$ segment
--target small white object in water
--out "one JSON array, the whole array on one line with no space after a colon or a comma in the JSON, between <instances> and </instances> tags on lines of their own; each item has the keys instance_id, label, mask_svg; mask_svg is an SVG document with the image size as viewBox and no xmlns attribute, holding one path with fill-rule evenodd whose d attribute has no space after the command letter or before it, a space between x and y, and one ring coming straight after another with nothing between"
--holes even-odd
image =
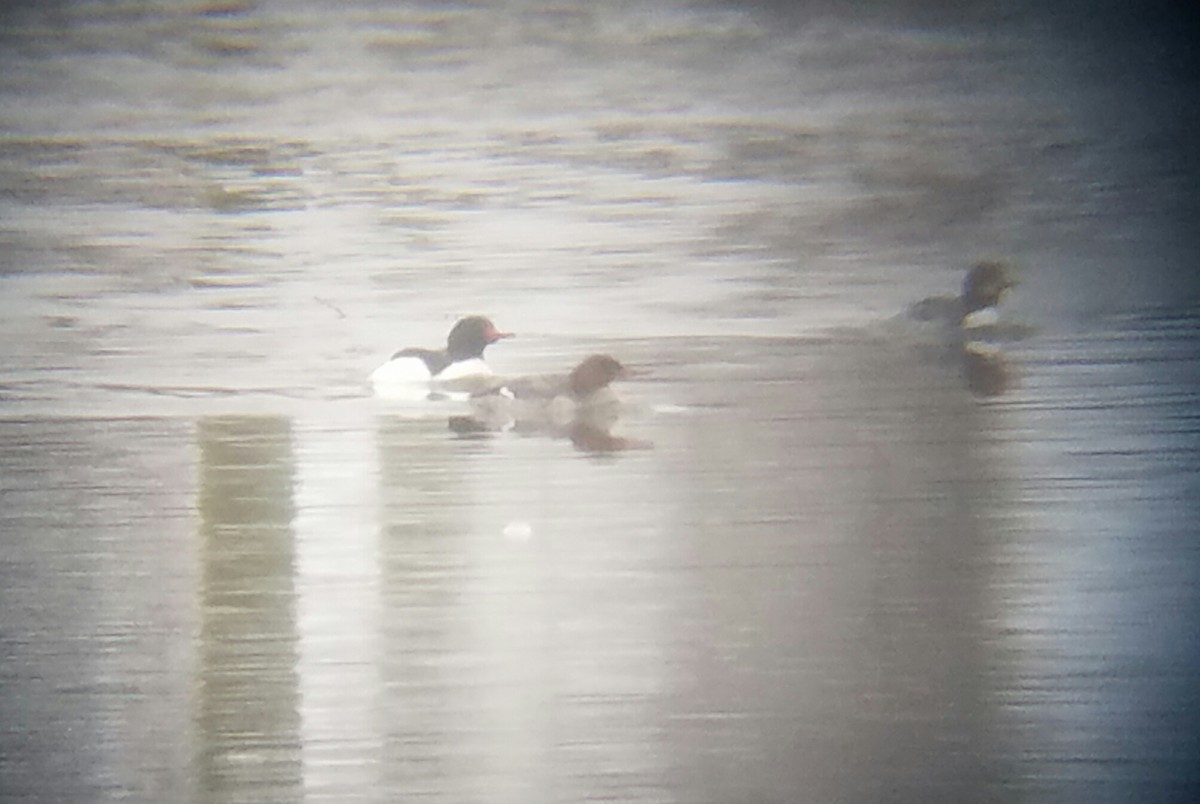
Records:
<instances>
[{"instance_id":1,"label":"small white object in water","mask_svg":"<svg viewBox=\"0 0 1200 804\"><path fill-rule=\"evenodd\" d=\"M528 541L532 536L533 531L532 527L528 522L522 521L514 521L509 523L504 527L502 533L508 540L520 542Z\"/></svg>"},{"instance_id":2,"label":"small white object in water","mask_svg":"<svg viewBox=\"0 0 1200 804\"><path fill-rule=\"evenodd\" d=\"M975 311L965 316L962 321L962 328L965 330L979 328L996 326L999 322L999 314L995 307L988 307Z\"/></svg>"}]
</instances>

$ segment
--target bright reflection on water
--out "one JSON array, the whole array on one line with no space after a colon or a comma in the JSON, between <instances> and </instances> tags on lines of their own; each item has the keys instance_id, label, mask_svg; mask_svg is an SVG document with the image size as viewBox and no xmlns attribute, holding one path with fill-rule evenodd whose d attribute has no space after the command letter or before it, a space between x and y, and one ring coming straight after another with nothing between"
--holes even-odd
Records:
<instances>
[{"instance_id":1,"label":"bright reflection on water","mask_svg":"<svg viewBox=\"0 0 1200 804\"><path fill-rule=\"evenodd\" d=\"M954 20L792 12L765 4L264 4L58 4L5 9L0 68L0 800L576 802L1187 801L1199 793L1197 660L1200 341L1192 261L1193 177L1175 149L1187 92L1163 81L1156 96L1097 57L1124 40L1033 13L995 18L983 5ZM642 373L620 385L623 413L610 432L452 427L465 406L452 400L382 401L366 394L365 375L400 345L435 345L465 312L485 312L518 337L491 347L487 358L500 373L562 371L590 352L608 352ZM1023 280L1002 314L1034 331L971 364L944 332L895 317L920 296L955 291L972 260L1011 255ZM1159 43L1151 29L1130 29L1132 43Z\"/></svg>"}]
</instances>

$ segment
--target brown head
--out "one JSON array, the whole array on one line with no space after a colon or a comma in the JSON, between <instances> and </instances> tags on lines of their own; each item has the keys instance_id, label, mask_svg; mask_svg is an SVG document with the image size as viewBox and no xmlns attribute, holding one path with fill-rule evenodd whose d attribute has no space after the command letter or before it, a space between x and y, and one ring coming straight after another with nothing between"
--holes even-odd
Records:
<instances>
[{"instance_id":1,"label":"brown head","mask_svg":"<svg viewBox=\"0 0 1200 804\"><path fill-rule=\"evenodd\" d=\"M500 339L512 337L512 333L500 332L490 319L482 316L469 316L459 320L452 329L447 340L447 356L454 361L481 357L485 348Z\"/></svg>"},{"instance_id":2,"label":"brown head","mask_svg":"<svg viewBox=\"0 0 1200 804\"><path fill-rule=\"evenodd\" d=\"M571 394L578 399L584 398L606 387L614 380L634 375L632 371L608 355L597 354L586 357L571 373L568 381Z\"/></svg>"},{"instance_id":3,"label":"brown head","mask_svg":"<svg viewBox=\"0 0 1200 804\"><path fill-rule=\"evenodd\" d=\"M989 260L980 262L971 269L964 281L962 295L964 306L964 315L998 304L1007 290L1018 283L1005 262Z\"/></svg>"}]
</instances>

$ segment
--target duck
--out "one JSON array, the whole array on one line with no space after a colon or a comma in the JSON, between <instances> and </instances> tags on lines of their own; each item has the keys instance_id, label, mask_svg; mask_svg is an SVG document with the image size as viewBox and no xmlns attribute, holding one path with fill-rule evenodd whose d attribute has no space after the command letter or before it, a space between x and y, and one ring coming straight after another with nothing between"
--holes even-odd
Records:
<instances>
[{"instance_id":1,"label":"duck","mask_svg":"<svg viewBox=\"0 0 1200 804\"><path fill-rule=\"evenodd\" d=\"M511 378L498 381L487 393L498 393L511 399L533 402L564 400L581 407L593 406L615 398L610 385L616 380L633 376L635 372L608 354L594 354L587 357L566 374L544 374Z\"/></svg>"},{"instance_id":2,"label":"duck","mask_svg":"<svg viewBox=\"0 0 1200 804\"><path fill-rule=\"evenodd\" d=\"M957 297L941 296L927 298L912 305L909 309L909 317L921 321L935 321L959 327L985 326L995 322L996 314L995 309L1010 289L1019 284L1007 263L997 260L984 260L972 267L964 280L961 294Z\"/></svg>"},{"instance_id":3,"label":"duck","mask_svg":"<svg viewBox=\"0 0 1200 804\"><path fill-rule=\"evenodd\" d=\"M1036 329L1026 324L1002 320L997 308L1009 291L1019 284L1009 265L1001 260L983 260L973 266L964 279L960 296L931 296L912 305L907 310L907 319L937 325L937 343L932 345L933 353L948 363L959 362L967 388L977 397L996 397L1006 393L1018 385L1018 373L999 344L1021 340L1035 333Z\"/></svg>"},{"instance_id":4,"label":"duck","mask_svg":"<svg viewBox=\"0 0 1200 804\"><path fill-rule=\"evenodd\" d=\"M535 375L493 380L488 388L477 391L470 396L471 416L452 419L450 427L461 434L514 429L547 433L568 438L578 447L587 451L611 451L641 447L644 443L612 436L609 432L619 417L621 402L611 387L613 381L638 376L642 373L622 364L615 358L606 354L594 354L585 358L568 373Z\"/></svg>"},{"instance_id":5,"label":"duck","mask_svg":"<svg viewBox=\"0 0 1200 804\"><path fill-rule=\"evenodd\" d=\"M390 396L394 391L467 381L468 388L470 378L490 377L493 373L482 357L486 347L500 340L513 337L513 333L500 331L489 318L478 314L459 319L449 332L445 349L440 350L410 347L395 352L387 361L372 372L369 379L376 392Z\"/></svg>"}]
</instances>

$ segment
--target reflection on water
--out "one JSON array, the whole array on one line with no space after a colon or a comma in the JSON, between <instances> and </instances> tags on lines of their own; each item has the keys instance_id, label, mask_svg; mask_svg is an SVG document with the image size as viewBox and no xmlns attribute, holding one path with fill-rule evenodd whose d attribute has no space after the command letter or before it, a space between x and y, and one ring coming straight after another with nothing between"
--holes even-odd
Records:
<instances>
[{"instance_id":1,"label":"reflection on water","mask_svg":"<svg viewBox=\"0 0 1200 804\"><path fill-rule=\"evenodd\" d=\"M640 801L665 786L656 698L669 689L671 670L665 612L674 608L672 566L657 499L636 465L631 474L613 473L611 465L574 459L553 440L522 437L481 442L458 439L441 429L432 443L427 429L402 420L384 420L380 429L381 491L383 501L387 660L384 704L390 715L387 771L394 788L451 800L573 800L602 795Z\"/></svg>"},{"instance_id":2,"label":"reflection on water","mask_svg":"<svg viewBox=\"0 0 1200 804\"><path fill-rule=\"evenodd\" d=\"M195 655L191 640L196 620L192 510L195 498L189 455L183 450L191 438L187 422L152 418L77 418L3 419L0 428L0 799L84 800L186 796L192 788L193 744L190 723Z\"/></svg>"},{"instance_id":3,"label":"reflection on water","mask_svg":"<svg viewBox=\"0 0 1200 804\"><path fill-rule=\"evenodd\" d=\"M201 618L197 647L198 673L195 709L197 784L215 799L237 797L238 791L257 789L263 799L294 795L302 780L299 753L300 698L298 689L295 572L295 537L292 529L294 453L289 422L279 417L231 417L202 418L195 433L198 449L199 587Z\"/></svg>"},{"instance_id":4,"label":"reflection on water","mask_svg":"<svg viewBox=\"0 0 1200 804\"><path fill-rule=\"evenodd\" d=\"M937 15L748 3L312 4L11 3L0 10L0 724L0 800L684 802L905 801L1189 801L1197 798L1197 506L1200 471L1193 162L1187 158L1194 86L1168 81L1172 40L1140 12L1116 36L1056 11L962 3ZM464 429L461 402L372 399L363 380L391 352L479 311L519 334L488 360L502 376L563 371L598 350L646 371L620 386L620 418ZM927 295L955 293L969 264L1007 254L1022 272L997 324L922 328L903 312Z\"/></svg>"},{"instance_id":5,"label":"reflection on water","mask_svg":"<svg viewBox=\"0 0 1200 804\"><path fill-rule=\"evenodd\" d=\"M494 422L476 414L451 416L448 422L449 430L465 437L484 438L494 435L498 431L569 440L576 449L587 453L604 454L652 448L653 444L646 440L613 433L621 418L618 411L609 410L595 411L575 411L565 421L541 420L511 420L498 428Z\"/></svg>"},{"instance_id":6,"label":"reflection on water","mask_svg":"<svg viewBox=\"0 0 1200 804\"><path fill-rule=\"evenodd\" d=\"M975 405L954 375L881 340L863 344L791 344L754 354L754 363L765 363L764 376L714 388L727 405L718 422L709 417L692 422L686 456L694 465L678 523L697 573L678 642L689 646L685 693L677 703L690 726L679 733L684 756L708 758L689 788L691 800L786 800L800 790L810 800L901 800L987 798L1001 771L996 735L986 727L993 691L987 672L992 633L979 597L987 585L986 539L977 519L990 503L993 481L1006 470L985 460L977 433L987 430L989 413ZM770 381L786 367L803 374L804 381Z\"/></svg>"},{"instance_id":7,"label":"reflection on water","mask_svg":"<svg viewBox=\"0 0 1200 804\"><path fill-rule=\"evenodd\" d=\"M1200 782L1187 757L1196 756L1194 670L1200 650L1194 626L1197 553L1190 545L1196 515L1195 481L1198 464L1196 328L1195 315L1159 310L1097 322L1086 334L1039 337L1039 348L1029 353L1027 383L1016 403L1022 426L1033 426L1039 438L1020 438L1007 450L1021 458L1011 486L1023 506L1002 511L996 528L1003 537L997 556L996 608L1009 650L1004 664L1011 678L1004 723L1017 743L1026 747L1024 772L1031 792L1046 800L1074 790L1081 797L1128 796L1166 801L1189 800Z\"/></svg>"},{"instance_id":8,"label":"reflection on water","mask_svg":"<svg viewBox=\"0 0 1200 804\"><path fill-rule=\"evenodd\" d=\"M625 389L638 426L656 445L596 462L547 434L497 433L485 440L459 438L439 414L423 417L336 403L297 419L259 415L200 416L192 431L180 419L3 420L5 563L3 756L11 791L52 789L75 798L192 790L200 800L305 795L342 800L421 795L437 800L793 800L798 789L814 800L1071 799L1075 791L1116 791L1170 800L1194 782L1189 757L1195 553L1188 550L1199 445L1193 398L1174 379L1195 380L1194 339L1164 319L1131 319L1096 352L1094 338L1044 336L1020 346L1027 381L1011 394L980 402L950 366L880 330L830 339L648 339L615 344L651 373ZM76 770L44 782L70 756Z\"/></svg>"}]
</instances>

